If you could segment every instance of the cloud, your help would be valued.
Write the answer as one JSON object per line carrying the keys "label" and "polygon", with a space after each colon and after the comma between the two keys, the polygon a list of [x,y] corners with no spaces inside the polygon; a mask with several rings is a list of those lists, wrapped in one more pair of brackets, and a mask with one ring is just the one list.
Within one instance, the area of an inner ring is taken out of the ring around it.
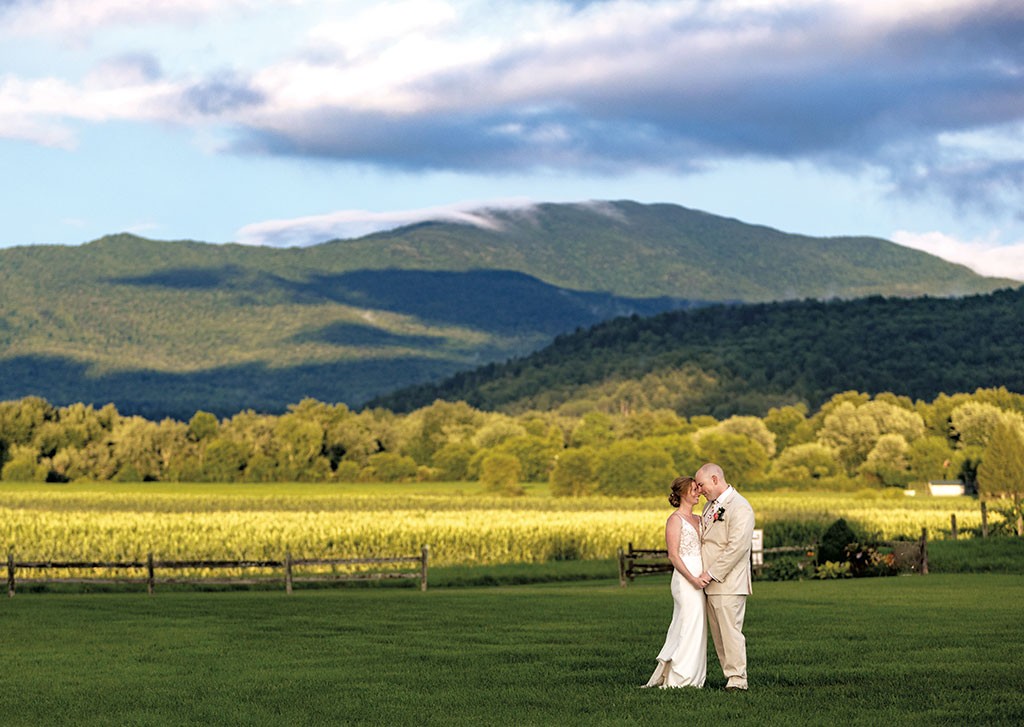
{"label": "cloud", "polygon": [[[242,153],[297,156],[355,162],[405,171],[440,170],[492,173],[520,171],[570,170],[612,175],[647,167],[692,169],[694,145],[641,122],[601,121],[566,113],[509,110],[505,113],[431,115],[413,117],[381,113],[363,113],[342,109],[330,109],[278,117],[256,129],[251,127],[228,147]],[[653,153],[654,147],[661,153],[656,159]]]}
{"label": "cloud", "polygon": [[119,54],[115,56],[101,59],[99,63],[90,70],[85,79],[84,86],[94,88],[106,88],[132,86],[159,81],[163,74],[159,59],[150,53],[137,52]]}
{"label": "cloud", "polygon": [[204,115],[223,115],[246,107],[259,105],[265,101],[265,96],[246,81],[228,74],[219,78],[212,78],[192,85],[182,91],[182,98],[185,109]]}
{"label": "cloud", "polygon": [[345,26],[316,29],[316,54],[259,70],[252,82],[265,91],[267,102],[240,115],[242,136],[235,148],[255,152],[361,161],[385,167],[491,171],[551,166],[618,173],[637,169],[694,169],[724,158],[811,159],[839,168],[875,165],[891,170],[893,185],[911,194],[921,186],[903,170],[928,163],[933,179],[952,178],[950,159],[957,151],[937,142],[940,136],[1021,121],[1024,116],[1024,96],[1019,91],[1024,58],[1024,5],[1008,2],[771,2],[705,3],[673,2],[529,3],[494,9],[498,19],[475,30],[468,27],[472,14],[441,13],[444,23],[410,18],[399,35],[382,34],[371,44]]}
{"label": "cloud", "polygon": [[[186,23],[214,25],[233,12],[232,38],[275,49],[254,66],[227,69],[185,64],[179,69],[150,50],[121,65],[97,67],[90,78],[118,79],[119,87],[58,77],[0,81],[0,134],[66,146],[73,143],[73,122],[131,118],[195,125],[200,134],[223,131],[230,137],[224,152],[310,158],[403,170],[449,170],[482,174],[554,170],[620,175],[653,170],[689,172],[730,160],[806,162],[852,173],[883,170],[895,191],[909,197],[938,194],[959,204],[1007,210],[1024,190],[1024,151],[1011,145],[979,142],[982,137],[1011,139],[1024,126],[1024,5],[1017,0],[742,0],[734,2],[609,0],[605,2],[446,0],[335,3],[312,0],[164,0],[151,4],[130,0],[47,0],[0,5],[0,26],[8,32],[67,33]],[[268,36],[248,37],[247,27],[271,26],[276,13],[302,10],[302,45]],[[47,83],[62,87],[60,98],[42,99]],[[12,93],[12,84],[39,93]]]}
{"label": "cloud", "polygon": [[30,142],[45,147],[69,150],[75,148],[77,142],[76,137],[72,130],[61,124],[42,122],[38,120],[0,111],[0,139],[7,139]]}
{"label": "cloud", "polygon": [[992,234],[992,240],[979,240],[963,241],[939,232],[918,233],[906,231],[898,231],[892,234],[892,240],[901,245],[926,252],[949,261],[961,264],[982,275],[1024,281],[1024,240],[1014,244],[1002,245],[991,241],[998,237],[997,233]]}
{"label": "cloud", "polygon": [[167,23],[193,23],[218,11],[235,6],[245,8],[267,3],[260,3],[255,0],[159,0],[153,1],[125,0],[9,0],[0,4],[0,23],[13,34],[25,36],[46,35],[70,36],[81,38],[98,30],[113,26],[157,25]]}
{"label": "cloud", "polygon": [[265,245],[281,247],[311,245],[334,239],[347,239],[427,221],[445,221],[471,225],[492,230],[500,229],[502,223],[490,213],[497,210],[527,211],[534,203],[520,199],[507,199],[487,202],[466,202],[455,205],[399,211],[377,212],[358,210],[344,210],[327,214],[290,219],[270,220],[247,225],[238,231],[236,238],[239,243],[251,245]]}
{"label": "cloud", "polygon": [[168,120],[175,99],[179,94],[174,86],[166,82],[144,78],[135,83],[109,84],[107,72],[102,71],[80,84],[74,84],[58,78],[41,78],[26,82],[10,75],[0,77],[0,137],[30,140],[46,146],[74,148],[78,140],[72,122],[78,121],[101,122],[116,120]]}
{"label": "cloud", "polygon": [[908,197],[917,198],[938,195],[948,200],[960,211],[976,210],[986,214],[998,213],[1002,209],[1017,209],[1024,184],[1024,122],[1015,123],[958,133],[940,134],[928,146],[930,153],[921,153],[909,157],[901,164],[893,164],[892,176],[900,188]]}

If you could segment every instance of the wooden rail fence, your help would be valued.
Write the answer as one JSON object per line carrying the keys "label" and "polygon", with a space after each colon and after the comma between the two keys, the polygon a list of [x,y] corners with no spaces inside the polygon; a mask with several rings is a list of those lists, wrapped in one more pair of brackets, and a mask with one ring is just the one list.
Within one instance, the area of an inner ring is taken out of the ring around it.
{"label": "wooden rail fence", "polygon": [[[7,566],[8,597],[14,597],[18,583],[75,583],[102,584],[145,583],[149,594],[153,595],[157,584],[250,585],[271,583],[269,578],[239,577],[226,576],[218,578],[202,577],[157,577],[157,571],[178,571],[186,569],[204,569],[211,570],[252,568],[281,569],[286,593],[291,594],[295,583],[308,583],[313,582],[400,579],[418,579],[421,592],[427,590],[429,555],[429,546],[423,545],[420,555],[377,558],[307,558],[297,559],[287,552],[283,560],[156,560],[151,552],[144,561],[114,562],[73,561],[17,561],[13,552],[8,553]],[[28,578],[17,578],[19,570],[49,570],[53,569],[87,570],[144,571],[145,577],[106,578],[102,577]],[[355,572],[340,574],[295,573],[295,569],[310,566],[385,565],[402,563],[417,564],[415,569]]]}
{"label": "wooden rail fence", "polygon": [[[624,587],[637,576],[647,575],[673,571],[673,566],[668,560],[668,551],[664,549],[635,549],[630,541],[627,550],[618,549],[619,576],[620,586]],[[764,553],[770,553],[796,551],[806,551],[803,547],[789,547],[771,548],[766,551],[763,547],[763,529],[754,529],[752,536],[751,561],[753,569],[759,569],[763,564]]]}
{"label": "wooden rail fence", "polygon": [[[630,541],[626,550],[621,548],[617,550],[620,586],[624,587],[638,576],[673,572],[673,566],[668,560],[668,551],[664,549],[635,549]],[[877,544],[892,549],[897,567],[923,575],[928,575],[927,529],[923,527],[921,537],[915,541],[882,541]],[[802,546],[783,546],[763,549],[763,531],[755,530],[752,538],[751,565],[756,573],[764,566],[764,555],[798,552],[803,552],[813,556],[817,549],[816,545]]]}

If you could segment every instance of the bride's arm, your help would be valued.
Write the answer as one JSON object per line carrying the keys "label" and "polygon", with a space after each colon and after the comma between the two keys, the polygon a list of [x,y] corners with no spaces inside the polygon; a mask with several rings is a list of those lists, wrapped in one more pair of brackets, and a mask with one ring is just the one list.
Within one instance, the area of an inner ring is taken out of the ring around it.
{"label": "bride's arm", "polygon": [[679,549],[682,523],[679,515],[673,514],[668,519],[666,526],[666,545],[669,559],[675,569],[690,583],[696,588],[702,587],[683,562],[679,554]]}

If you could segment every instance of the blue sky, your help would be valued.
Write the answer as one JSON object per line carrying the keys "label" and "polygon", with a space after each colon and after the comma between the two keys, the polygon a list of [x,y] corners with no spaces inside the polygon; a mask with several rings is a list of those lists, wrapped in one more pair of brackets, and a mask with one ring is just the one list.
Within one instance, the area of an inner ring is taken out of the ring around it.
{"label": "blue sky", "polygon": [[474,220],[473,211],[484,207],[616,199],[674,203],[806,235],[878,235],[970,266],[982,273],[1024,279],[1024,4],[1016,0],[739,0],[607,1],[398,0],[391,2],[288,0],[0,0],[0,246],[79,243],[125,230],[153,238],[293,245],[351,236],[431,217]]}

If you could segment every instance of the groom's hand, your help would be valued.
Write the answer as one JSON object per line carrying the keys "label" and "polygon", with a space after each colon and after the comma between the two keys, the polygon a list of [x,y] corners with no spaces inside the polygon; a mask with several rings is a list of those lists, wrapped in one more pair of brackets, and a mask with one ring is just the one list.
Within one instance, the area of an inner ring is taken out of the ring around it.
{"label": "groom's hand", "polygon": [[704,571],[699,577],[699,582],[702,588],[706,587],[713,579],[708,571]]}

